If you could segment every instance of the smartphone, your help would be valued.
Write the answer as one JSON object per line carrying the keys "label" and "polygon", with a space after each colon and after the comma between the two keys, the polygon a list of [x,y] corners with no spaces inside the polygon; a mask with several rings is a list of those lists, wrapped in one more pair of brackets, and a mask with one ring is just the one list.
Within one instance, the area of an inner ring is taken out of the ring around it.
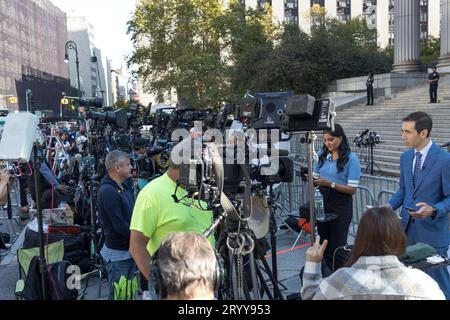
{"label": "smartphone", "polygon": [[410,205],[408,206],[404,206],[405,209],[409,211],[416,212],[420,209],[420,208],[414,205]]}

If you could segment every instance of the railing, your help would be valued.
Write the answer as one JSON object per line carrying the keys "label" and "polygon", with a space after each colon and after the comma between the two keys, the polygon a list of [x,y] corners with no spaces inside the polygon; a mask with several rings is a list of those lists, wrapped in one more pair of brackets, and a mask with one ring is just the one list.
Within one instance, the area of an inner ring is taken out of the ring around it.
{"label": "railing", "polygon": [[[353,198],[353,216],[349,232],[351,235],[355,235],[361,216],[367,208],[367,206],[375,206],[385,204],[389,199],[399,188],[399,180],[392,178],[363,175],[356,193]],[[294,179],[292,183],[284,183],[275,189],[279,192],[280,196],[277,202],[284,214],[298,213],[299,208],[308,201],[308,197],[307,182],[301,179],[300,170],[302,163],[294,161]]]}

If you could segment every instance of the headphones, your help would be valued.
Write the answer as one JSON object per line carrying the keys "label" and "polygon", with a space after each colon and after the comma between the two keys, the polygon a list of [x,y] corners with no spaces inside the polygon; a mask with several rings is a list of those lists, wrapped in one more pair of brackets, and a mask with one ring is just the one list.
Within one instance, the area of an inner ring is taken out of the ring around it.
{"label": "headphones", "polygon": [[[158,299],[165,299],[167,296],[167,291],[158,261],[158,255],[159,249],[154,254],[151,259],[151,270],[149,282],[149,286],[153,286]],[[213,288],[214,292],[217,292],[223,284],[224,280],[224,272],[223,263],[222,259],[216,250],[214,249],[216,261],[216,266],[214,274],[213,283]]]}

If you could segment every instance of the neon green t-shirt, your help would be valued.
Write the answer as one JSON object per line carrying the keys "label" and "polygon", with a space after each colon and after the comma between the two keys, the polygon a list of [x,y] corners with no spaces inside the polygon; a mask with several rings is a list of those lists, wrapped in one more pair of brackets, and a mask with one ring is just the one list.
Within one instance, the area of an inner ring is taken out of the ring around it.
{"label": "neon green t-shirt", "polygon": [[[176,183],[166,174],[152,181],[143,188],[138,195],[134,208],[130,226],[130,230],[138,231],[150,239],[147,246],[148,251],[152,256],[159,247],[161,243],[168,234],[174,232],[196,232],[201,234],[211,226],[213,221],[212,211],[204,211],[193,206],[187,206],[182,202],[176,204],[172,196],[176,188]],[[179,187],[177,191],[177,198],[180,199],[186,194],[185,190]],[[216,243],[212,234],[208,239],[214,247]]]}

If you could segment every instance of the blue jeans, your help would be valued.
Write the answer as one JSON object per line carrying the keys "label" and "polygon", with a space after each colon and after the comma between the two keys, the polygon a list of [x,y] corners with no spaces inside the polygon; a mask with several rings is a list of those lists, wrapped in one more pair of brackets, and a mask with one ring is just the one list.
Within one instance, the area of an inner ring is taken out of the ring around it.
{"label": "blue jeans", "polygon": [[125,276],[129,280],[133,279],[135,271],[136,271],[136,267],[135,263],[133,259],[127,259],[129,260],[117,261],[110,261],[106,263],[106,269],[108,274],[109,286],[109,293],[108,300],[114,300],[114,290],[113,283],[118,283],[121,277],[121,276]]}

